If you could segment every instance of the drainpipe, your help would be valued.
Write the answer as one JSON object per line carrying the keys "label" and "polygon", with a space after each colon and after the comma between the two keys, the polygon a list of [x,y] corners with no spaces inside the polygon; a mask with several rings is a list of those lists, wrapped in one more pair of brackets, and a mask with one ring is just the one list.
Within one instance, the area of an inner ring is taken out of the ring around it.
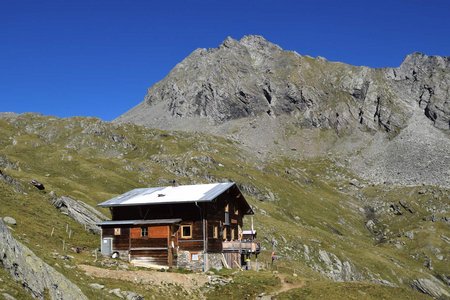
{"label": "drainpipe", "polygon": [[202,211],[201,207],[199,206],[197,202],[194,202],[197,207],[198,207],[200,214],[201,220],[202,218],[202,225],[203,243],[203,256],[204,254],[203,261],[203,272],[207,271],[206,270],[206,262],[207,258],[206,249],[206,244],[205,239],[206,241],[205,232],[205,222]]}

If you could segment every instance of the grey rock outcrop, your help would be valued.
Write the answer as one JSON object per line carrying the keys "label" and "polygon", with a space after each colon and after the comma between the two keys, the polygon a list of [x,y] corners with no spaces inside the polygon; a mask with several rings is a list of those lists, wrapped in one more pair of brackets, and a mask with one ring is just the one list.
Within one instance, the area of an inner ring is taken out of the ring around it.
{"label": "grey rock outcrop", "polygon": [[23,188],[20,182],[14,178],[10,176],[4,172],[0,169],[0,180],[6,183],[6,184],[11,185],[16,192],[23,192]]}
{"label": "grey rock outcrop", "polygon": [[324,250],[319,250],[319,260],[323,263],[324,267],[322,273],[331,279],[335,281],[350,281],[361,280],[362,276],[356,270],[354,266],[348,261],[342,262],[335,254],[328,252]]}
{"label": "grey rock outcrop", "polygon": [[91,206],[81,201],[75,200],[69,197],[63,196],[52,200],[52,204],[63,213],[69,216],[79,223],[85,226],[91,232],[99,234],[100,233],[100,229],[96,224],[107,219],[107,217],[97,210]]}
{"label": "grey rock outcrop", "polygon": [[21,282],[23,287],[30,292],[33,297],[39,299],[44,299],[47,290],[51,299],[70,300],[88,299],[80,289],[61,274],[40,259],[27,247],[14,239],[10,232],[1,219],[0,222],[0,266],[6,269],[15,280]]}
{"label": "grey rock outcrop", "polygon": [[3,299],[6,300],[16,300],[16,298],[12,296],[7,293],[2,293]]}
{"label": "grey rock outcrop", "polygon": [[425,294],[427,294],[433,297],[434,298],[439,298],[444,296],[446,297],[450,297],[450,293],[446,290],[445,286],[437,280],[434,280],[423,278],[415,280],[412,283],[412,287]]}
{"label": "grey rock outcrop", "polygon": [[446,129],[450,129],[450,93],[449,89],[450,79],[450,57],[429,56],[419,53],[414,53],[407,56],[399,69],[391,69],[393,77],[389,76],[397,85],[397,89],[398,93],[408,93],[411,98],[415,99],[424,110],[425,115],[430,119],[437,128]]}
{"label": "grey rock outcrop", "polygon": [[2,155],[0,155],[0,168],[5,169],[10,169],[17,170],[18,168],[18,164],[14,162],[11,162],[6,156]]}
{"label": "grey rock outcrop", "polygon": [[143,300],[144,298],[144,297],[134,292],[130,291],[122,291],[120,288],[116,288],[109,291],[109,294],[112,294],[121,299],[132,300]]}

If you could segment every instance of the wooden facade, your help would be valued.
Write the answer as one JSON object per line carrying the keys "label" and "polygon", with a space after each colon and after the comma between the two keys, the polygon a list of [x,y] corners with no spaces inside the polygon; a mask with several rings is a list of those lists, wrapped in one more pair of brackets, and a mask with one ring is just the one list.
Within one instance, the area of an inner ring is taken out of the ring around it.
{"label": "wooden facade", "polygon": [[209,201],[194,201],[159,203],[144,203],[137,205],[118,205],[110,207],[112,220],[101,223],[102,233],[102,243],[107,245],[101,249],[106,256],[116,252],[131,261],[148,263],[153,265],[173,267],[179,266],[200,265],[205,270],[205,259],[204,254],[211,254],[215,253],[221,255],[224,251],[223,243],[227,241],[240,241],[242,237],[244,215],[254,213],[235,184],[227,186],[225,190]]}

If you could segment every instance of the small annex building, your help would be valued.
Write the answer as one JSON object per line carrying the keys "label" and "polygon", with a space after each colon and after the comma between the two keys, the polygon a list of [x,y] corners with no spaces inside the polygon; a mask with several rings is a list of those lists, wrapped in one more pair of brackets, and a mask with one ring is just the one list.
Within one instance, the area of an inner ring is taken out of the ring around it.
{"label": "small annex building", "polygon": [[248,256],[258,255],[260,249],[259,244],[253,239],[254,235],[245,235],[243,219],[245,215],[253,215],[253,211],[235,183],[231,182],[221,183],[173,186],[135,189],[99,204],[102,207],[109,207],[113,219],[98,224],[101,228],[101,254],[106,255],[112,255],[116,253],[122,258],[128,260],[136,265],[167,267],[177,267],[195,270],[206,270],[211,268],[234,267],[241,266]]}

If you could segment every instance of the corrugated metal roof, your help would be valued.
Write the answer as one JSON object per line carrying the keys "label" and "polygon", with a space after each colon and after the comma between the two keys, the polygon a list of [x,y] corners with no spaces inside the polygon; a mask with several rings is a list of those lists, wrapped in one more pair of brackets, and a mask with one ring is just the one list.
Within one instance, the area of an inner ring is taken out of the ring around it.
{"label": "corrugated metal roof", "polygon": [[142,220],[127,220],[109,221],[105,221],[98,223],[96,224],[100,226],[117,225],[132,225],[161,224],[172,224],[176,223],[181,222],[182,219],[178,218],[174,219],[162,219]]}
{"label": "corrugated metal roof", "polygon": [[218,196],[236,184],[233,182],[227,182],[225,183],[204,184],[161,187],[135,189],[106,201],[99,204],[99,206],[105,207],[122,206],[131,206],[147,204],[161,204],[178,203],[201,202],[206,202],[213,201]]}

